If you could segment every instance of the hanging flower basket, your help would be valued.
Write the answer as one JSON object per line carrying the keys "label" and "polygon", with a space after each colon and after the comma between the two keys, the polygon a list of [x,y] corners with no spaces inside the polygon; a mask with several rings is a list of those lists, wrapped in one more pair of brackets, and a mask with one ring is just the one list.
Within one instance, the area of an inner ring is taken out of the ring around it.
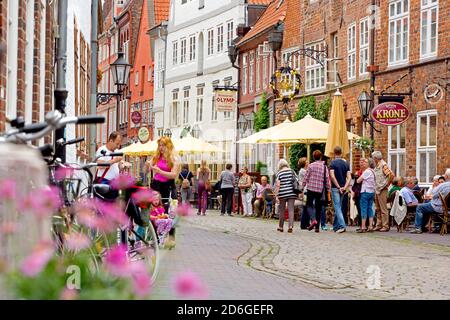
{"label": "hanging flower basket", "polygon": [[355,141],[354,145],[356,149],[361,150],[367,152],[371,151],[374,145],[374,141],[369,138],[365,137],[361,137]]}

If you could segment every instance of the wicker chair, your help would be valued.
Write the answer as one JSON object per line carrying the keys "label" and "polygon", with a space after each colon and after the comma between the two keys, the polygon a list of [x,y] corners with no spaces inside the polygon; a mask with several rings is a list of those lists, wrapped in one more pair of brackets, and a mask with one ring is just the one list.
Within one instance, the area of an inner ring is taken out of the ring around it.
{"label": "wicker chair", "polygon": [[443,213],[437,215],[438,217],[442,222],[442,224],[440,234],[442,236],[448,232],[447,230],[447,226],[450,222],[450,193],[447,194],[445,198],[444,197],[441,192],[439,192],[439,196],[441,201],[442,201]]}

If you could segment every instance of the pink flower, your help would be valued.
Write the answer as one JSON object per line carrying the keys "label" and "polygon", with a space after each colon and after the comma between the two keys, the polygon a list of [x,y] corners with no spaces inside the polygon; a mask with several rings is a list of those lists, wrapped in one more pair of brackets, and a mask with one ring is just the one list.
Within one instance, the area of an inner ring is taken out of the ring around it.
{"label": "pink flower", "polygon": [[72,251],[79,251],[89,247],[91,244],[91,240],[85,235],[81,233],[71,233],[66,239],[65,243],[68,249]]}
{"label": "pink flower", "polygon": [[60,299],[63,300],[75,300],[77,299],[79,295],[77,290],[73,289],[64,288],[60,294]]}
{"label": "pink flower", "polygon": [[142,189],[132,195],[132,197],[136,202],[137,204],[142,205],[150,205],[153,201],[156,198],[157,194],[155,191],[148,189]]}
{"label": "pink flower", "polygon": [[120,176],[115,179],[111,181],[111,187],[116,190],[125,190],[135,185],[135,178],[128,174],[121,174]]}
{"label": "pink flower", "polygon": [[141,261],[136,261],[131,264],[131,273],[133,286],[133,290],[136,295],[137,296],[142,298],[150,294],[152,287],[152,281],[144,263]]}
{"label": "pink flower", "polygon": [[109,250],[105,258],[105,263],[107,271],[113,275],[119,277],[126,277],[130,276],[130,272],[131,270],[129,261],[127,256],[126,245],[116,245]]}
{"label": "pink flower", "polygon": [[191,205],[190,205],[186,203],[180,205],[175,209],[175,213],[180,216],[189,216],[193,215],[194,211]]}
{"label": "pink flower", "polygon": [[58,181],[64,180],[64,179],[73,175],[75,169],[71,168],[58,167],[56,171],[55,172],[55,179]]}
{"label": "pink flower", "polygon": [[0,181],[0,200],[15,200],[17,195],[17,184],[15,180],[7,179],[5,180]]}
{"label": "pink flower", "polygon": [[16,223],[12,222],[4,222],[0,227],[0,233],[8,234],[12,234],[16,232],[18,227],[18,226]]}
{"label": "pink flower", "polygon": [[22,263],[20,267],[20,271],[27,277],[34,277],[40,273],[46,266],[52,257],[54,252],[54,247],[52,243],[42,242],[37,245],[31,255],[26,258]]}
{"label": "pink flower", "polygon": [[178,274],[173,282],[173,287],[176,294],[177,295],[182,298],[207,298],[207,290],[205,285],[201,281],[199,277],[194,273],[189,271]]}
{"label": "pink flower", "polygon": [[103,214],[103,218],[111,222],[120,226],[126,225],[127,224],[129,220],[127,216],[123,211],[118,204],[114,203],[100,202],[96,205],[100,213]]}

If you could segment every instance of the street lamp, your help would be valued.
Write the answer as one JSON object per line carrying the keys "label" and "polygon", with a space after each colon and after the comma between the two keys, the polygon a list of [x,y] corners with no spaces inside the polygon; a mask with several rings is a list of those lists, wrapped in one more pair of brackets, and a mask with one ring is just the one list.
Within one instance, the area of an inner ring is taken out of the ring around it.
{"label": "street lamp", "polygon": [[191,132],[193,136],[193,137],[198,138],[199,138],[200,133],[200,129],[198,125],[199,124],[195,124],[191,131]]}
{"label": "street lamp", "polygon": [[372,106],[372,102],[373,102],[370,96],[365,89],[360,94],[358,98],[358,102],[363,120],[365,122],[369,121],[368,120],[370,111]]}
{"label": "street lamp", "polygon": [[170,129],[171,128],[167,128],[164,132],[164,136],[171,138],[172,137],[172,133]]}
{"label": "street lamp", "polygon": [[238,128],[241,134],[244,132],[245,132],[247,125],[247,119],[244,114],[241,113],[238,120]]}

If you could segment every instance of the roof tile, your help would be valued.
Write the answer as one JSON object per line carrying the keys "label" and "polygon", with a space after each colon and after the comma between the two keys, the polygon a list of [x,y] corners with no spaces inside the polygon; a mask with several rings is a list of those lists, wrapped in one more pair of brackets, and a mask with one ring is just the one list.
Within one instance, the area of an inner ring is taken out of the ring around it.
{"label": "roof tile", "polygon": [[155,25],[158,25],[163,21],[167,20],[169,16],[169,10],[170,0],[154,0],[155,12]]}

